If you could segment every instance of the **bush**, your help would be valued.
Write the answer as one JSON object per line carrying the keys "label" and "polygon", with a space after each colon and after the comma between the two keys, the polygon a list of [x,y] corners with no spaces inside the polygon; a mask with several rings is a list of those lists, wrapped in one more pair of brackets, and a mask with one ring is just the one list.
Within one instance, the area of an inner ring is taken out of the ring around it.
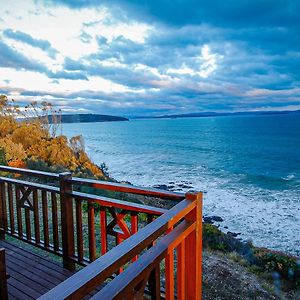
{"label": "bush", "polygon": [[300,265],[299,261],[296,257],[290,256],[284,253],[263,248],[255,248],[254,252],[255,260],[256,258],[255,264],[263,271],[268,272],[271,276],[279,275],[279,278],[285,283],[284,286],[287,290],[291,289],[300,288]]}

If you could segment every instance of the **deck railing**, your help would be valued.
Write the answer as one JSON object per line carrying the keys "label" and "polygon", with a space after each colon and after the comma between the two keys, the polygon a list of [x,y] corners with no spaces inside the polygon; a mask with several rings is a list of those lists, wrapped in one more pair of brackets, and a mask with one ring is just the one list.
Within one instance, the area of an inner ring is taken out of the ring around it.
{"label": "deck railing", "polygon": [[[9,174],[22,174],[21,178],[0,177],[0,238],[6,233],[62,257],[65,268],[74,269],[76,264],[89,265],[42,297],[44,299],[80,299],[102,284],[107,284],[94,298],[98,299],[131,299],[144,293],[146,287],[153,299],[160,299],[163,285],[167,299],[174,299],[175,294],[180,299],[200,299],[201,291],[202,193],[184,194],[108,182],[77,178],[72,178],[70,173],[57,174],[0,166],[0,171]],[[76,191],[78,186],[153,197],[174,200],[179,202],[169,210]],[[35,178],[51,181],[51,185],[33,182],[27,178]],[[115,279],[109,282],[113,275]]]}

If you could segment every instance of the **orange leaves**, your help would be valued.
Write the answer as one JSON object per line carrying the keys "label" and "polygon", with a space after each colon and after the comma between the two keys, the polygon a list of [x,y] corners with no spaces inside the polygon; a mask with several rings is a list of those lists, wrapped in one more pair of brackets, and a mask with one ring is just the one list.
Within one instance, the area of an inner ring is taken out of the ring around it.
{"label": "orange leaves", "polygon": [[[68,141],[67,137],[63,136],[55,136],[60,125],[61,111],[55,111],[51,103],[45,102],[40,103],[34,102],[22,108],[15,104],[14,101],[10,100],[4,95],[0,95],[0,147],[4,150],[6,162],[11,166],[20,167],[25,167],[25,163],[31,161],[42,161],[50,167],[62,167],[71,171],[87,176],[105,177],[101,169],[90,160],[84,149],[84,142],[82,136],[75,136]],[[18,119],[21,115],[24,117],[22,122]]]}

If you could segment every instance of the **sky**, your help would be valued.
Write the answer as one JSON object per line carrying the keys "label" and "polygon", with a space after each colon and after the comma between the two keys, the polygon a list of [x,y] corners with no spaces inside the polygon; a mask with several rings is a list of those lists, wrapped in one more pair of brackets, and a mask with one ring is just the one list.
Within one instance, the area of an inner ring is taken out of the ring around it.
{"label": "sky", "polygon": [[48,101],[65,113],[96,113],[129,116],[148,116],[209,111],[222,112],[277,110],[300,110],[300,0],[153,0],[9,0],[0,0],[0,94],[5,94],[23,104],[33,101]]}

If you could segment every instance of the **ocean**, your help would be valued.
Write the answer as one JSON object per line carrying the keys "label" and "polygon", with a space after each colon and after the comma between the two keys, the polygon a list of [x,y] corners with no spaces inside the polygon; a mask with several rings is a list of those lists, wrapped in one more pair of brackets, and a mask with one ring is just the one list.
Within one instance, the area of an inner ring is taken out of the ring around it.
{"label": "ocean", "polygon": [[300,115],[274,115],[272,116],[238,116],[190,118],[132,120],[125,122],[63,124],[63,134],[69,136],[80,135],[84,137],[86,149],[93,161],[98,164],[105,162],[111,176],[120,181],[129,181],[136,185],[149,186],[164,185],[176,191],[199,190],[204,191],[204,216],[218,215],[225,220],[219,224],[224,232],[230,231],[240,233],[239,237],[244,240],[252,240],[255,245],[262,246],[295,254],[300,255]]}

